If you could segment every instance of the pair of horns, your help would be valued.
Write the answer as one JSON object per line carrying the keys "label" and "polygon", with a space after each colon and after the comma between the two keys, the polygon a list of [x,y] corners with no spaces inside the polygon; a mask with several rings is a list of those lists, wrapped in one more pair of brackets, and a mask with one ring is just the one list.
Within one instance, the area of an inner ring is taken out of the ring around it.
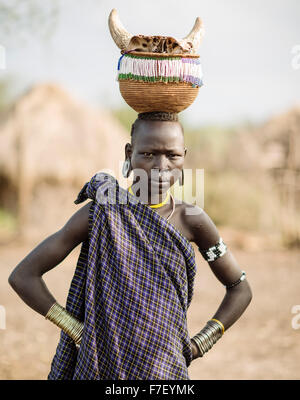
{"label": "pair of horns", "polygon": [[[126,50],[128,46],[133,35],[126,30],[121,22],[116,9],[113,9],[109,16],[109,27],[111,35],[117,46],[122,50]],[[191,31],[187,36],[180,40],[178,40],[178,43],[184,45],[189,42],[194,53],[199,46],[202,38],[203,32],[202,23],[201,18],[197,17],[194,25]]]}

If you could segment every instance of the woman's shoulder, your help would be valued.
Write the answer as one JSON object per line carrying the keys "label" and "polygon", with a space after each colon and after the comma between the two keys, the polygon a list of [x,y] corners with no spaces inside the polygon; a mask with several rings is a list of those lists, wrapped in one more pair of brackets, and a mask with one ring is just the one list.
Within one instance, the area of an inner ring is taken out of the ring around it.
{"label": "woman's shoulder", "polygon": [[202,208],[197,205],[190,204],[186,202],[182,201],[179,205],[179,211],[181,223],[188,234],[190,242],[194,242],[201,248],[206,248],[217,242],[220,236],[218,231],[213,221],[207,213]]}

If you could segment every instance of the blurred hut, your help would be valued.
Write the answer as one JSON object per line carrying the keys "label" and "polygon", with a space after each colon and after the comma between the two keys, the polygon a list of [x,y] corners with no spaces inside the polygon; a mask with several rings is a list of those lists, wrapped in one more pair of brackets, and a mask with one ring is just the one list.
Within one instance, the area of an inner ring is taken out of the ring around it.
{"label": "blurred hut", "polygon": [[120,164],[124,159],[124,147],[129,135],[113,116],[108,112],[88,106],[74,99],[65,91],[56,84],[42,84],[33,87],[24,94],[14,105],[2,123],[0,129],[0,207],[4,208],[17,215],[18,231],[21,236],[27,233],[29,228],[34,226],[38,232],[44,230],[48,231],[62,226],[66,219],[73,212],[77,211],[79,206],[73,204],[78,192],[84,184],[99,170],[108,169],[114,172],[116,178],[119,179]]}
{"label": "blurred hut", "polygon": [[300,246],[300,106],[294,108],[287,112],[272,119],[263,126],[256,132],[256,136],[262,150],[261,166],[269,172],[275,184],[280,203],[279,216],[283,242],[290,246]]}
{"label": "blurred hut", "polygon": [[205,203],[206,209],[218,226],[228,227],[249,233],[258,233],[263,235],[263,240],[260,241],[262,248],[282,245],[287,247],[300,246],[300,107],[294,107],[287,112],[272,118],[265,123],[259,126],[254,125],[238,127],[231,131],[223,129],[200,130],[190,135],[192,141],[199,141],[192,146],[196,149],[192,163],[193,167],[205,166],[206,171],[205,190]]}
{"label": "blurred hut", "polygon": [[291,247],[300,245],[300,107],[294,107],[287,112],[274,117],[261,126],[238,132],[231,146],[231,150],[227,155],[227,166],[232,167],[243,176],[249,186],[255,187],[254,183],[258,185],[254,195],[261,198],[260,227],[271,226],[280,233],[282,244]]}

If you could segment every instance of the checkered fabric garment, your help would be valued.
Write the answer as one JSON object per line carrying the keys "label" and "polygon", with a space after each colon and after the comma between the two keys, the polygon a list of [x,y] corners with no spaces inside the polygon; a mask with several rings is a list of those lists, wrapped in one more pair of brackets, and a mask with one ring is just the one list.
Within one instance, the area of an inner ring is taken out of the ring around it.
{"label": "checkered fabric garment", "polygon": [[[93,200],[89,217],[89,239],[83,243],[78,261],[67,299],[66,309],[76,317],[85,323],[79,351],[70,337],[62,331],[48,378],[52,380],[72,379],[97,380],[144,380],[189,379],[187,368],[192,361],[192,347],[187,327],[186,314],[192,298],[196,269],[194,249],[191,244],[178,230],[155,211],[120,186],[115,178],[102,172],[97,174],[82,188],[75,203],[77,204],[89,198]],[[116,204],[111,204],[114,198]]]}

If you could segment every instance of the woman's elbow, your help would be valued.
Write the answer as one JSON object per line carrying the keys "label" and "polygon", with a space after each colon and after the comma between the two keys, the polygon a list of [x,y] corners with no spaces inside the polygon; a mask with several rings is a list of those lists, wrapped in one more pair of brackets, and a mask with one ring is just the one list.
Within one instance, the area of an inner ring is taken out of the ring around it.
{"label": "woman's elbow", "polygon": [[250,286],[248,282],[246,280],[245,282],[246,286],[245,284],[244,294],[247,305],[248,306],[252,300],[253,296],[253,294]]}
{"label": "woman's elbow", "polygon": [[26,286],[28,286],[28,282],[30,282],[31,278],[29,274],[21,270],[16,268],[16,269],[12,271],[8,278],[8,282],[11,287],[18,293],[22,291],[22,289]]}
{"label": "woman's elbow", "polygon": [[235,297],[239,304],[243,305],[244,308],[248,307],[248,306],[252,300],[253,295],[252,292],[251,288],[249,284],[245,279],[243,282],[236,286],[227,290],[227,293]]}
{"label": "woman's elbow", "polygon": [[23,279],[21,278],[19,273],[18,272],[14,270],[9,276],[8,278],[8,282],[11,287],[16,291],[20,288],[21,284]]}

